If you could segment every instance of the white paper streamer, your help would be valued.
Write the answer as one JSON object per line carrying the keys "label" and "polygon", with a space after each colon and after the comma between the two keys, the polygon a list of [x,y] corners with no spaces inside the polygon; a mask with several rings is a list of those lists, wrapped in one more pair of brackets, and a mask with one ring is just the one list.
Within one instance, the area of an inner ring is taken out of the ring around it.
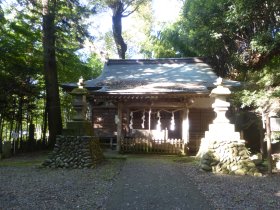
{"label": "white paper streamer", "polygon": [[130,115],[130,121],[129,128],[132,129],[133,129],[133,112],[131,112]]}
{"label": "white paper streamer", "polygon": [[145,127],[145,109],[143,112],[142,120],[142,124],[141,125],[143,130]]}
{"label": "white paper streamer", "polygon": [[172,112],[171,120],[170,125],[170,130],[174,131],[175,129],[175,125],[174,112]]}

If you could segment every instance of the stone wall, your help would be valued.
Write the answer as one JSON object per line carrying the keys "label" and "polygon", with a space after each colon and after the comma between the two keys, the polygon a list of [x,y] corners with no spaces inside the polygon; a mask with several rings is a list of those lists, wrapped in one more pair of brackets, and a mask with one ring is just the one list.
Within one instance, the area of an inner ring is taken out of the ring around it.
{"label": "stone wall", "polygon": [[102,151],[100,147],[99,140],[98,138],[90,136],[57,136],[56,143],[54,148],[47,159],[43,162],[43,166],[53,168],[93,168],[96,164],[104,159]]}
{"label": "stone wall", "polygon": [[245,142],[241,140],[237,141],[215,141],[207,142],[207,148],[208,146],[207,152],[203,153],[201,157],[200,166],[203,170],[209,171],[213,171],[215,173],[230,174],[243,175],[247,175],[260,176],[262,175],[258,170],[254,162],[250,158],[250,153],[245,146]]}

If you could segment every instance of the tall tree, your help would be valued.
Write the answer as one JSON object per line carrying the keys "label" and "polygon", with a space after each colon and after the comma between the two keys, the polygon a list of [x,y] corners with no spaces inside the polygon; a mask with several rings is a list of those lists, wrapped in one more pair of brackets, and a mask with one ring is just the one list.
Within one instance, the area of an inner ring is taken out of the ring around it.
{"label": "tall tree", "polygon": [[61,134],[62,128],[62,122],[60,106],[60,102],[58,85],[57,72],[56,60],[55,39],[55,32],[56,34],[55,25],[55,20],[56,8],[57,4],[56,0],[42,0],[43,28],[43,40],[44,62],[44,72],[46,88],[47,106],[48,119],[49,135],[49,141],[50,145],[54,146],[56,135]]}
{"label": "tall tree", "polygon": [[118,54],[119,58],[124,59],[125,59],[127,49],[127,45],[124,40],[122,34],[122,18],[127,17],[137,10],[141,4],[143,4],[148,1],[146,0],[105,0],[105,2],[112,11],[112,27],[113,35],[117,49]]}
{"label": "tall tree", "polygon": [[[25,129],[34,121],[37,129],[49,127],[42,125],[44,110],[44,98],[46,98],[43,66],[44,66],[43,58],[42,17],[42,0],[30,1],[19,0],[7,3],[1,10],[2,2],[0,2],[0,49],[0,88],[0,119],[2,130],[0,126],[0,139],[2,134],[3,139],[9,140],[11,132],[16,130]],[[83,47],[83,41],[87,35],[86,29],[81,21],[88,12],[78,5],[78,1],[74,0],[69,0],[65,1],[56,1],[54,27],[50,30],[55,30],[55,47],[56,67],[58,75],[58,83],[74,81],[81,76],[88,79],[96,76],[96,72],[100,70],[100,61],[93,55],[91,60],[86,60],[82,61],[77,54],[77,50]],[[46,44],[48,48],[52,44]],[[55,115],[54,121],[58,120]],[[24,141],[27,137],[22,138]],[[99,68],[91,68],[94,66]]]}

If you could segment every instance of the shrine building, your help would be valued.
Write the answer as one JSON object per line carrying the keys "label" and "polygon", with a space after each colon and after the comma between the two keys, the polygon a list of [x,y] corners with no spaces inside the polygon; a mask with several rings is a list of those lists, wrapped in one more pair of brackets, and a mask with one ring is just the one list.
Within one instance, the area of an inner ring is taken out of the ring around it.
{"label": "shrine building", "polygon": [[[200,58],[173,58],[171,59],[133,59],[121,60],[111,59],[106,62],[101,75],[95,79],[89,80],[84,82],[84,87],[89,91],[88,100],[90,113],[90,117],[94,131],[94,135],[99,137],[101,143],[111,142],[111,147],[115,142],[117,150],[124,152],[167,153],[185,153],[193,154],[197,152],[201,140],[208,129],[208,125],[212,122],[215,116],[212,106],[214,99],[209,96],[210,92],[215,86],[214,84],[218,78],[211,67]],[[238,81],[224,80],[224,85],[228,87],[233,87],[239,85]],[[76,84],[65,84],[63,88],[70,89],[76,86]]]}

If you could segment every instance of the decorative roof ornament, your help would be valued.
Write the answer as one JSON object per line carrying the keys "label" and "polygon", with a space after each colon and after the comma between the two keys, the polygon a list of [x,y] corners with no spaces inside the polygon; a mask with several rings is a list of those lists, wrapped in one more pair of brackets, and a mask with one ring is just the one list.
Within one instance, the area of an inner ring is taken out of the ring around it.
{"label": "decorative roof ornament", "polygon": [[218,77],[215,83],[213,84],[217,86],[221,86],[223,83],[223,78],[222,77]]}
{"label": "decorative roof ornament", "polygon": [[230,92],[229,88],[223,86],[223,78],[220,77],[219,76],[214,84],[214,85],[218,86],[212,90],[210,95],[211,97],[222,96],[226,96],[231,94],[231,90]]}
{"label": "decorative roof ornament", "polygon": [[78,81],[77,86],[78,84],[78,88],[83,89],[84,87],[84,80],[82,76],[81,76]]}

